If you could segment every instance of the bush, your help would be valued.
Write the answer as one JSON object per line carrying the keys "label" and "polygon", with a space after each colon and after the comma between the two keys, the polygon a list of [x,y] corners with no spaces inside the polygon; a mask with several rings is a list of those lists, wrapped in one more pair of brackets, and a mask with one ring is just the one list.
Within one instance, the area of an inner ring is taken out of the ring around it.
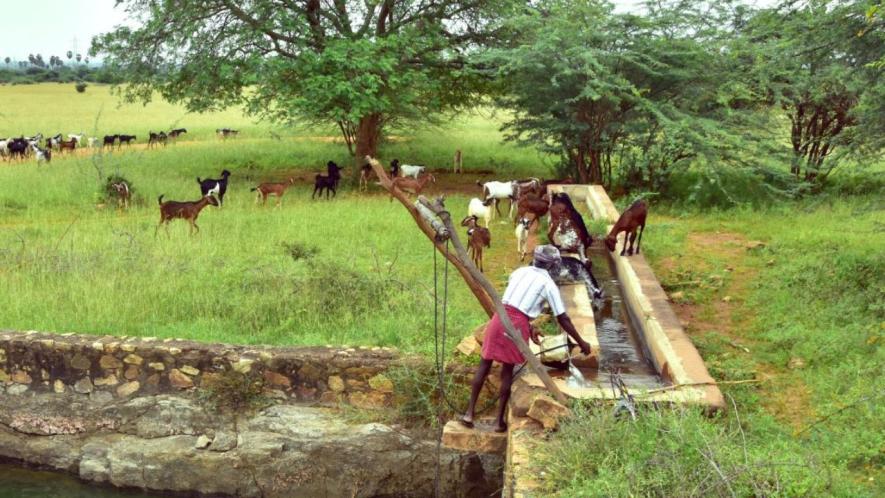
{"label": "bush", "polygon": [[320,248],[297,241],[290,242],[292,243],[283,242],[282,245],[286,254],[288,254],[295,262],[303,259],[309,259],[316,255],[319,251]]}
{"label": "bush", "polygon": [[84,82],[79,82],[75,84],[75,88],[78,93],[83,93],[85,92],[88,85]]}
{"label": "bush", "polygon": [[125,183],[128,185],[130,194],[130,199],[134,198],[135,191],[132,182],[118,174],[114,174],[107,177],[99,193],[100,200],[104,202],[120,201],[119,194],[113,186],[114,184]]}
{"label": "bush", "polygon": [[264,378],[254,373],[245,374],[232,370],[226,370],[211,382],[205,384],[198,395],[220,411],[226,411],[234,414],[261,409],[268,404],[268,400],[264,395]]}

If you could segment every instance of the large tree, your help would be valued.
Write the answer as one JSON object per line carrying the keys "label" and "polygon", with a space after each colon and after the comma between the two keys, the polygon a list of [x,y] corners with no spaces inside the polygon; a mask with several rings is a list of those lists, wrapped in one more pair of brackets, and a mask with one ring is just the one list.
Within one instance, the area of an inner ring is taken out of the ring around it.
{"label": "large tree", "polygon": [[354,155],[375,154],[385,128],[399,121],[425,121],[441,111],[473,104],[475,94],[486,80],[467,63],[470,53],[495,35],[499,18],[515,3],[510,0],[176,0],[118,0],[138,22],[139,28],[120,27],[93,40],[91,55],[104,54],[106,62],[125,72],[127,84],[120,89],[126,99],[148,101],[155,90],[171,101],[182,102],[191,110],[202,111],[244,104],[251,113],[280,122],[310,121],[337,125]]}
{"label": "large tree", "polygon": [[564,164],[583,182],[610,184],[612,174],[612,155],[619,150],[639,153],[646,167],[644,186],[655,186],[652,177],[676,162],[694,158],[702,145],[713,141],[708,134],[718,132],[710,119],[725,119],[719,112],[733,107],[741,92],[731,85],[720,51],[725,35],[714,22],[723,13],[711,5],[691,0],[649,3],[644,15],[617,14],[610,2],[599,0],[554,0],[538,3],[524,15],[512,19],[509,26],[514,36],[506,48],[490,51],[489,60],[500,69],[502,86],[499,104],[515,111],[505,128],[510,138],[562,155]]}

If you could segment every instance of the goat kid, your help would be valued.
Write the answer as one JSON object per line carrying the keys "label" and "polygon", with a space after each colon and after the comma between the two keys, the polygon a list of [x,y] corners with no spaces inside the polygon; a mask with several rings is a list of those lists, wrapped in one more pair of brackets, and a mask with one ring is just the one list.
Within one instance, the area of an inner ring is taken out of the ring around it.
{"label": "goat kid", "polygon": [[473,263],[478,267],[481,272],[484,272],[483,263],[483,248],[490,248],[491,235],[488,229],[477,225],[477,217],[473,216],[468,216],[461,221],[461,226],[468,227],[467,233],[468,245],[467,251],[468,255],[472,257]]}
{"label": "goat kid", "polygon": [[275,195],[278,197],[277,206],[281,207],[281,199],[288,187],[295,183],[295,179],[291,177],[285,182],[278,183],[268,182],[262,183],[250,190],[250,191],[257,192],[256,203],[260,200],[262,201],[262,205],[266,204],[268,196]]}
{"label": "goat kid", "polygon": [[125,182],[113,183],[112,182],[111,186],[117,194],[117,198],[119,206],[124,209],[129,207],[130,200],[131,196],[131,192],[127,183]]}
{"label": "goat kid", "polygon": [[517,240],[517,251],[520,256],[520,261],[523,261],[526,255],[529,229],[533,221],[533,219],[522,217],[518,221],[515,231],[515,235]]}
{"label": "goat kid", "polygon": [[50,163],[52,158],[52,151],[48,148],[44,149],[33,143],[31,145],[36,158],[38,164],[42,162]]}
{"label": "goat kid", "polygon": [[[634,240],[636,243],[636,254],[640,253],[641,238],[645,227],[648,210],[648,204],[643,200],[637,200],[626,210],[621,215],[609,233],[604,240],[607,249],[612,252],[616,250],[617,240],[618,233],[626,232],[623,248],[619,255],[624,256],[625,252],[628,256],[633,254]],[[627,246],[628,241],[630,245],[628,250]],[[639,233],[637,238],[637,227]]]}
{"label": "goat kid", "polygon": [[163,202],[164,195],[160,195],[158,199],[158,203],[160,207],[161,220],[155,229],[155,236],[160,226],[165,224],[168,236],[168,224],[172,219],[179,218],[187,220],[190,225],[190,234],[199,233],[199,228],[196,224],[196,220],[203,208],[209,205],[218,206],[218,200],[211,196],[204,196],[198,201],[171,201]]}

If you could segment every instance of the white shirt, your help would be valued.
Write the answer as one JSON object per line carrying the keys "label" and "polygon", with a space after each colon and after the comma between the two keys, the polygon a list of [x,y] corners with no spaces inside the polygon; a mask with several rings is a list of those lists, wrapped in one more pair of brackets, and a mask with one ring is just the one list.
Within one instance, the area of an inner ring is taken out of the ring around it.
{"label": "white shirt", "polygon": [[548,303],[554,316],[558,316],[566,312],[559,290],[547,271],[533,266],[526,266],[516,270],[510,275],[508,285],[503,295],[502,302],[518,309],[531,318],[537,317],[541,312],[542,305],[544,301]]}

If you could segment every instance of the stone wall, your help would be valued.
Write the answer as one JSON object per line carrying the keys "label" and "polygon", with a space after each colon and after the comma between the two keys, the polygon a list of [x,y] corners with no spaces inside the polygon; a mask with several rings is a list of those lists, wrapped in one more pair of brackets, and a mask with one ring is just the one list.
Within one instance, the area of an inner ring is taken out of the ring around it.
{"label": "stone wall", "polygon": [[266,386],[275,397],[296,401],[329,403],[346,402],[362,408],[379,408],[392,402],[393,385],[384,373],[393,362],[400,364],[405,360],[397,352],[388,348],[309,347],[289,348],[211,344],[174,339],[139,338],[29,332],[0,331],[0,393],[17,394],[33,392],[75,393],[105,400],[183,391],[212,385],[227,370],[263,377]]}

